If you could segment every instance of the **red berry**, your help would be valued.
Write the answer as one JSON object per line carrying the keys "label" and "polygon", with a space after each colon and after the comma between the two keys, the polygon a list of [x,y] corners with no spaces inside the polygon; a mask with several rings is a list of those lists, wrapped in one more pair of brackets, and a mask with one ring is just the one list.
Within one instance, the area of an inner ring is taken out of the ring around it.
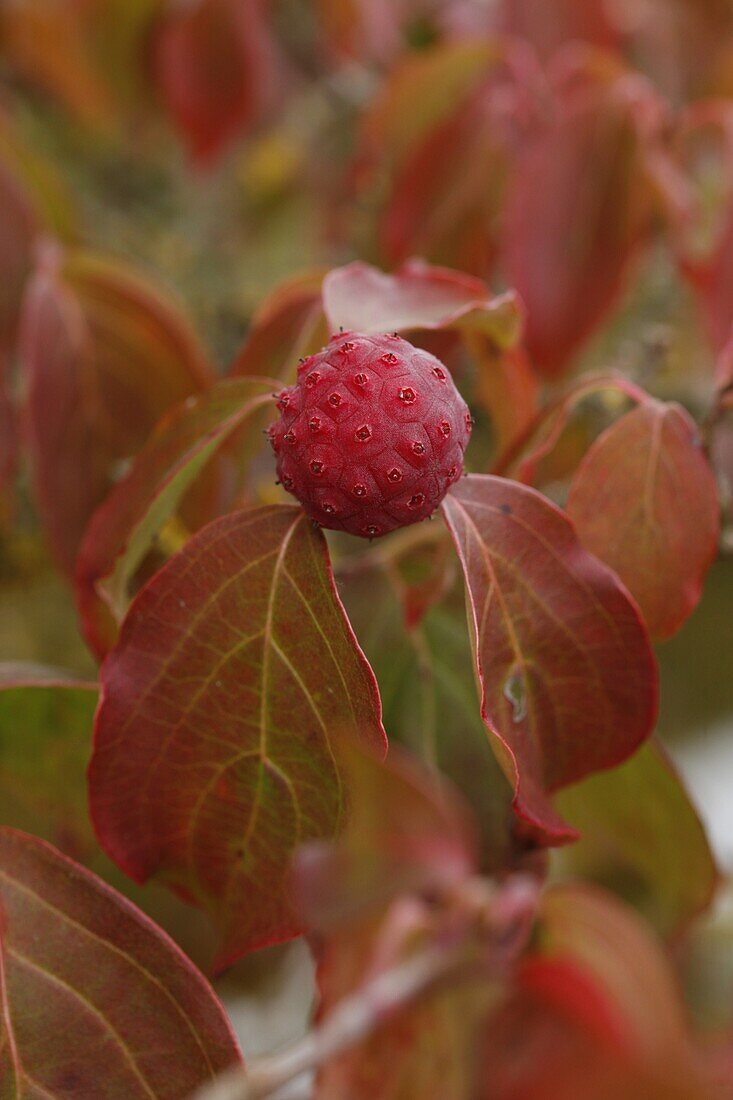
{"label": "red berry", "polygon": [[372,539],[430,516],[463,468],[463,456],[471,431],[471,415],[444,365],[432,355],[400,338],[343,333],[334,336],[327,347],[300,366],[296,385],[279,396],[280,418],[268,432],[277,458],[277,472],[282,485],[300,501],[308,515],[320,525]]}

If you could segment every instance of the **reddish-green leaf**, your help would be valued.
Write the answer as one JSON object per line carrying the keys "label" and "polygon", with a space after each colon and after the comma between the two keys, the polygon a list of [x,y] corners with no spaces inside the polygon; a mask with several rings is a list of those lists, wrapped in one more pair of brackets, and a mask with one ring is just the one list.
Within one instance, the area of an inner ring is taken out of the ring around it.
{"label": "reddish-green leaf", "polygon": [[193,157],[202,163],[211,160],[235,139],[254,125],[272,101],[277,75],[273,43],[266,24],[261,0],[196,0],[186,4],[169,3],[157,30],[153,52],[154,74],[164,103],[185,140]]}
{"label": "reddish-green leaf", "polygon": [[[117,484],[93,516],[80,547],[76,570],[77,596],[87,641],[98,656],[103,656],[114,642],[118,625],[126,612],[132,595],[131,586],[137,570],[150,550],[164,525],[176,512],[187,491],[225,441],[257,410],[270,403],[272,390],[278,384],[269,379],[248,378],[221,382],[202,395],[188,399],[161,422],[122,480]],[[210,512],[217,511],[215,501]]]}
{"label": "reddish-green leaf", "polygon": [[554,805],[580,833],[580,840],[558,855],[563,873],[607,886],[640,909],[665,936],[679,931],[710,904],[718,881],[717,870],[703,826],[682,781],[661,747],[653,742],[642,747],[634,757],[616,769],[586,778],[582,783],[557,794]]}
{"label": "reddish-green leaf", "polygon": [[90,798],[97,834],[105,850],[137,881],[156,875],[209,912],[221,933],[220,966],[247,950],[296,935],[301,924],[292,909],[285,881],[292,852],[302,841],[332,836],[342,821],[344,790],[333,748],[338,738],[351,729],[379,751],[385,747],[376,682],[350,630],[334,586],[325,541],[299,508],[272,506],[225,516],[204,528],[159,572],[134,600],[117,644],[104,665],[94,755],[90,769]]}
{"label": "reddish-green leaf", "polygon": [[606,56],[573,51],[555,64],[553,75],[555,99],[552,109],[520,152],[507,192],[504,224],[503,263],[508,284],[516,288],[527,309],[526,342],[533,365],[550,376],[566,369],[573,354],[604,319],[623,288],[629,264],[651,227],[653,192],[645,171],[645,153],[662,121],[662,111],[651,87],[638,75],[627,72]]}
{"label": "reddish-green leaf", "polygon": [[21,337],[21,357],[29,378],[28,415],[38,506],[56,556],[67,571],[72,572],[77,548],[89,517],[119,475],[119,464],[137,452],[163,413],[186,396],[209,385],[210,371],[197,341],[181,314],[155,287],[127,268],[80,253],[62,255],[47,249],[30,284],[25,301]]}
{"label": "reddish-green leaf", "polygon": [[299,898],[310,927],[332,928],[384,907],[391,899],[405,893],[446,889],[468,878],[477,865],[477,854],[471,819],[456,791],[423,771],[413,759],[393,748],[385,764],[354,745],[347,745],[341,753],[350,797],[350,812],[346,831],[339,842],[310,842],[296,853],[296,875]]}
{"label": "reddish-green leaf", "polygon": [[326,316],[332,330],[344,329],[370,333],[415,329],[434,329],[453,326],[477,330],[487,334],[502,348],[517,342],[521,323],[520,307],[516,296],[510,292],[495,298],[481,280],[448,269],[432,266],[416,260],[406,264],[393,275],[387,275],[370,265],[357,261],[329,273],[323,281],[323,297]]}
{"label": "reddish-green leaf", "polygon": [[657,673],[646,630],[637,610],[613,573],[581,546],[567,517],[540,494],[513,481],[471,474],[452,489],[442,505],[464,569],[477,667],[482,689],[481,711],[498,757],[515,788],[515,808],[531,834],[544,843],[561,843],[575,835],[553,810],[546,794],[596,771],[622,762],[651,734],[657,711]]}
{"label": "reddish-green leaf", "polygon": [[717,552],[719,528],[719,504],[715,478],[703,452],[695,423],[681,406],[648,400],[615,422],[593,444],[578,469],[571,484],[567,507],[583,545],[615,570],[638,601],[652,636],[669,637],[682,625],[699,601],[705,576]]}
{"label": "reddish-green leaf", "polygon": [[241,1058],[224,1011],[206,981],[168,937],[119,894],[45,842],[12,829],[0,828],[0,1082],[3,1096],[85,1099],[93,1096],[119,1100],[179,1100]]}

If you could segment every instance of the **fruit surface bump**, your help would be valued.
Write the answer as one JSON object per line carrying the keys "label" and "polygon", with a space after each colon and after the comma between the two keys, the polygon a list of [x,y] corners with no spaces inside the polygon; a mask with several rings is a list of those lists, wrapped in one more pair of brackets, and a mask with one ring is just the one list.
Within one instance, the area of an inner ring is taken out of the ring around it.
{"label": "fruit surface bump", "polygon": [[308,515],[319,525],[370,539],[430,517],[453,482],[462,475],[464,454],[471,432],[471,416],[445,365],[428,352],[395,335],[367,335],[345,332],[334,335],[324,349],[300,363],[296,384],[277,395],[280,418],[268,431],[277,459],[277,474],[282,485],[300,501]]}

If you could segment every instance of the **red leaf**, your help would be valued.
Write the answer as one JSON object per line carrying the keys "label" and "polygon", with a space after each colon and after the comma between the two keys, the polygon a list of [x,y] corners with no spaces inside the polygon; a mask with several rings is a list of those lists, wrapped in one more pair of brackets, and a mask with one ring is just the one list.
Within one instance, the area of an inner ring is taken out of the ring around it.
{"label": "red leaf", "polygon": [[20,340],[22,361],[28,376],[28,420],[36,487],[36,502],[57,558],[66,571],[72,574],[78,545],[90,515],[109,490],[121,464],[140,448],[164,411],[188,395],[208,385],[211,376],[198,342],[175,307],[152,286],[128,269],[77,252],[63,257],[47,249],[26,293]]}
{"label": "red leaf", "polygon": [[551,888],[543,900],[535,954],[525,961],[519,971],[514,992],[488,1022],[482,1048],[483,1076],[493,1100],[524,1100],[531,1097],[546,1100],[618,1100],[704,1100],[714,1094],[699,1069],[700,1061],[691,1041],[671,966],[646,926],[635,915],[610,896],[585,886]]}
{"label": "red leaf", "polygon": [[521,316],[516,296],[510,292],[495,298],[481,280],[413,259],[393,275],[385,274],[370,265],[357,261],[328,273],[323,282],[323,298],[326,317],[332,331],[340,329],[370,333],[415,329],[435,329],[452,326],[473,329],[486,333],[501,347],[510,346],[518,339]]}
{"label": "red leaf", "polygon": [[274,46],[264,18],[262,0],[194,0],[185,4],[170,3],[156,34],[153,56],[154,75],[169,113],[188,144],[191,155],[202,164],[211,160],[258,122],[272,101],[277,77]]}
{"label": "red leaf", "polygon": [[421,770],[416,760],[393,748],[384,764],[355,745],[347,745],[342,755],[350,798],[350,816],[344,835],[337,843],[313,842],[300,848],[295,861],[298,894],[309,925],[321,929],[337,926],[381,908],[400,894],[448,888],[470,876],[479,862],[470,815],[455,790]]}
{"label": "red leaf", "polygon": [[162,421],[123,479],[117,484],[94,514],[81,544],[76,569],[77,598],[86,640],[99,658],[109,650],[117,635],[117,627],[127,610],[131,596],[130,588],[136,573],[165,523],[178,509],[187,491],[225,441],[258,409],[271,402],[272,387],[278,384],[269,379],[248,378],[220,382],[203,395],[188,399]]}
{"label": "red leaf", "polygon": [[154,874],[209,912],[223,938],[217,965],[224,966],[247,950],[296,936],[300,929],[284,881],[293,850],[303,841],[333,836],[343,814],[343,784],[334,756],[334,740],[351,728],[378,750],[384,750],[377,683],[352,634],[334,587],[325,541],[299,508],[272,506],[226,516],[201,530],[137,596],[102,672],[102,695],[90,774],[91,810],[101,845],[138,882]]}
{"label": "red leaf", "polygon": [[9,828],[0,828],[0,1067],[6,1096],[61,1096],[81,1100],[94,1096],[179,1100],[241,1058],[224,1010],[203,977],[165,934],[119,894],[45,842]]}
{"label": "red leaf", "polygon": [[652,636],[668,638],[682,625],[699,601],[705,576],[717,553],[719,529],[719,505],[715,478],[705,458],[694,420],[678,405],[648,400],[616,421],[595,441],[580,465],[571,484],[567,508],[584,546],[614,569],[638,601]]}
{"label": "red leaf", "polygon": [[581,346],[608,314],[624,285],[630,262],[650,231],[654,196],[646,171],[645,153],[662,124],[663,112],[651,86],[636,74],[628,73],[603,56],[572,51],[556,62],[554,73],[555,109],[519,153],[507,192],[503,239],[503,262],[508,283],[516,288],[527,309],[526,342],[532,363],[549,377],[561,373]]}
{"label": "red leaf", "polygon": [[515,809],[531,834],[543,843],[562,843],[576,836],[553,810],[546,794],[593,772],[622,762],[652,732],[657,710],[657,672],[646,631],[637,611],[613,573],[581,547],[568,520],[561,511],[534,490],[496,477],[469,475],[451,490],[442,505],[464,569],[479,678],[482,686],[482,714],[499,760],[515,786]]}

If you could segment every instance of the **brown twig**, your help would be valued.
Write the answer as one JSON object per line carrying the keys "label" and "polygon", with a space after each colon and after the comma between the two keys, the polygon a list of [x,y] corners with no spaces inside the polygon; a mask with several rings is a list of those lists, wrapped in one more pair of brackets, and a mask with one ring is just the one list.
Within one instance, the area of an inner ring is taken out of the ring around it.
{"label": "brown twig", "polygon": [[285,1100],[286,1090],[296,1081],[367,1038],[398,1013],[443,985],[481,976],[488,980],[495,979],[505,973],[525,946],[535,912],[538,888],[535,880],[526,876],[516,876],[499,888],[493,888],[483,880],[471,880],[461,888],[460,904],[479,916],[464,923],[457,935],[435,938],[396,967],[382,973],[336,1005],[317,1027],[296,1044],[280,1052],[252,1061],[248,1068],[231,1070],[196,1094],[195,1100]]}

